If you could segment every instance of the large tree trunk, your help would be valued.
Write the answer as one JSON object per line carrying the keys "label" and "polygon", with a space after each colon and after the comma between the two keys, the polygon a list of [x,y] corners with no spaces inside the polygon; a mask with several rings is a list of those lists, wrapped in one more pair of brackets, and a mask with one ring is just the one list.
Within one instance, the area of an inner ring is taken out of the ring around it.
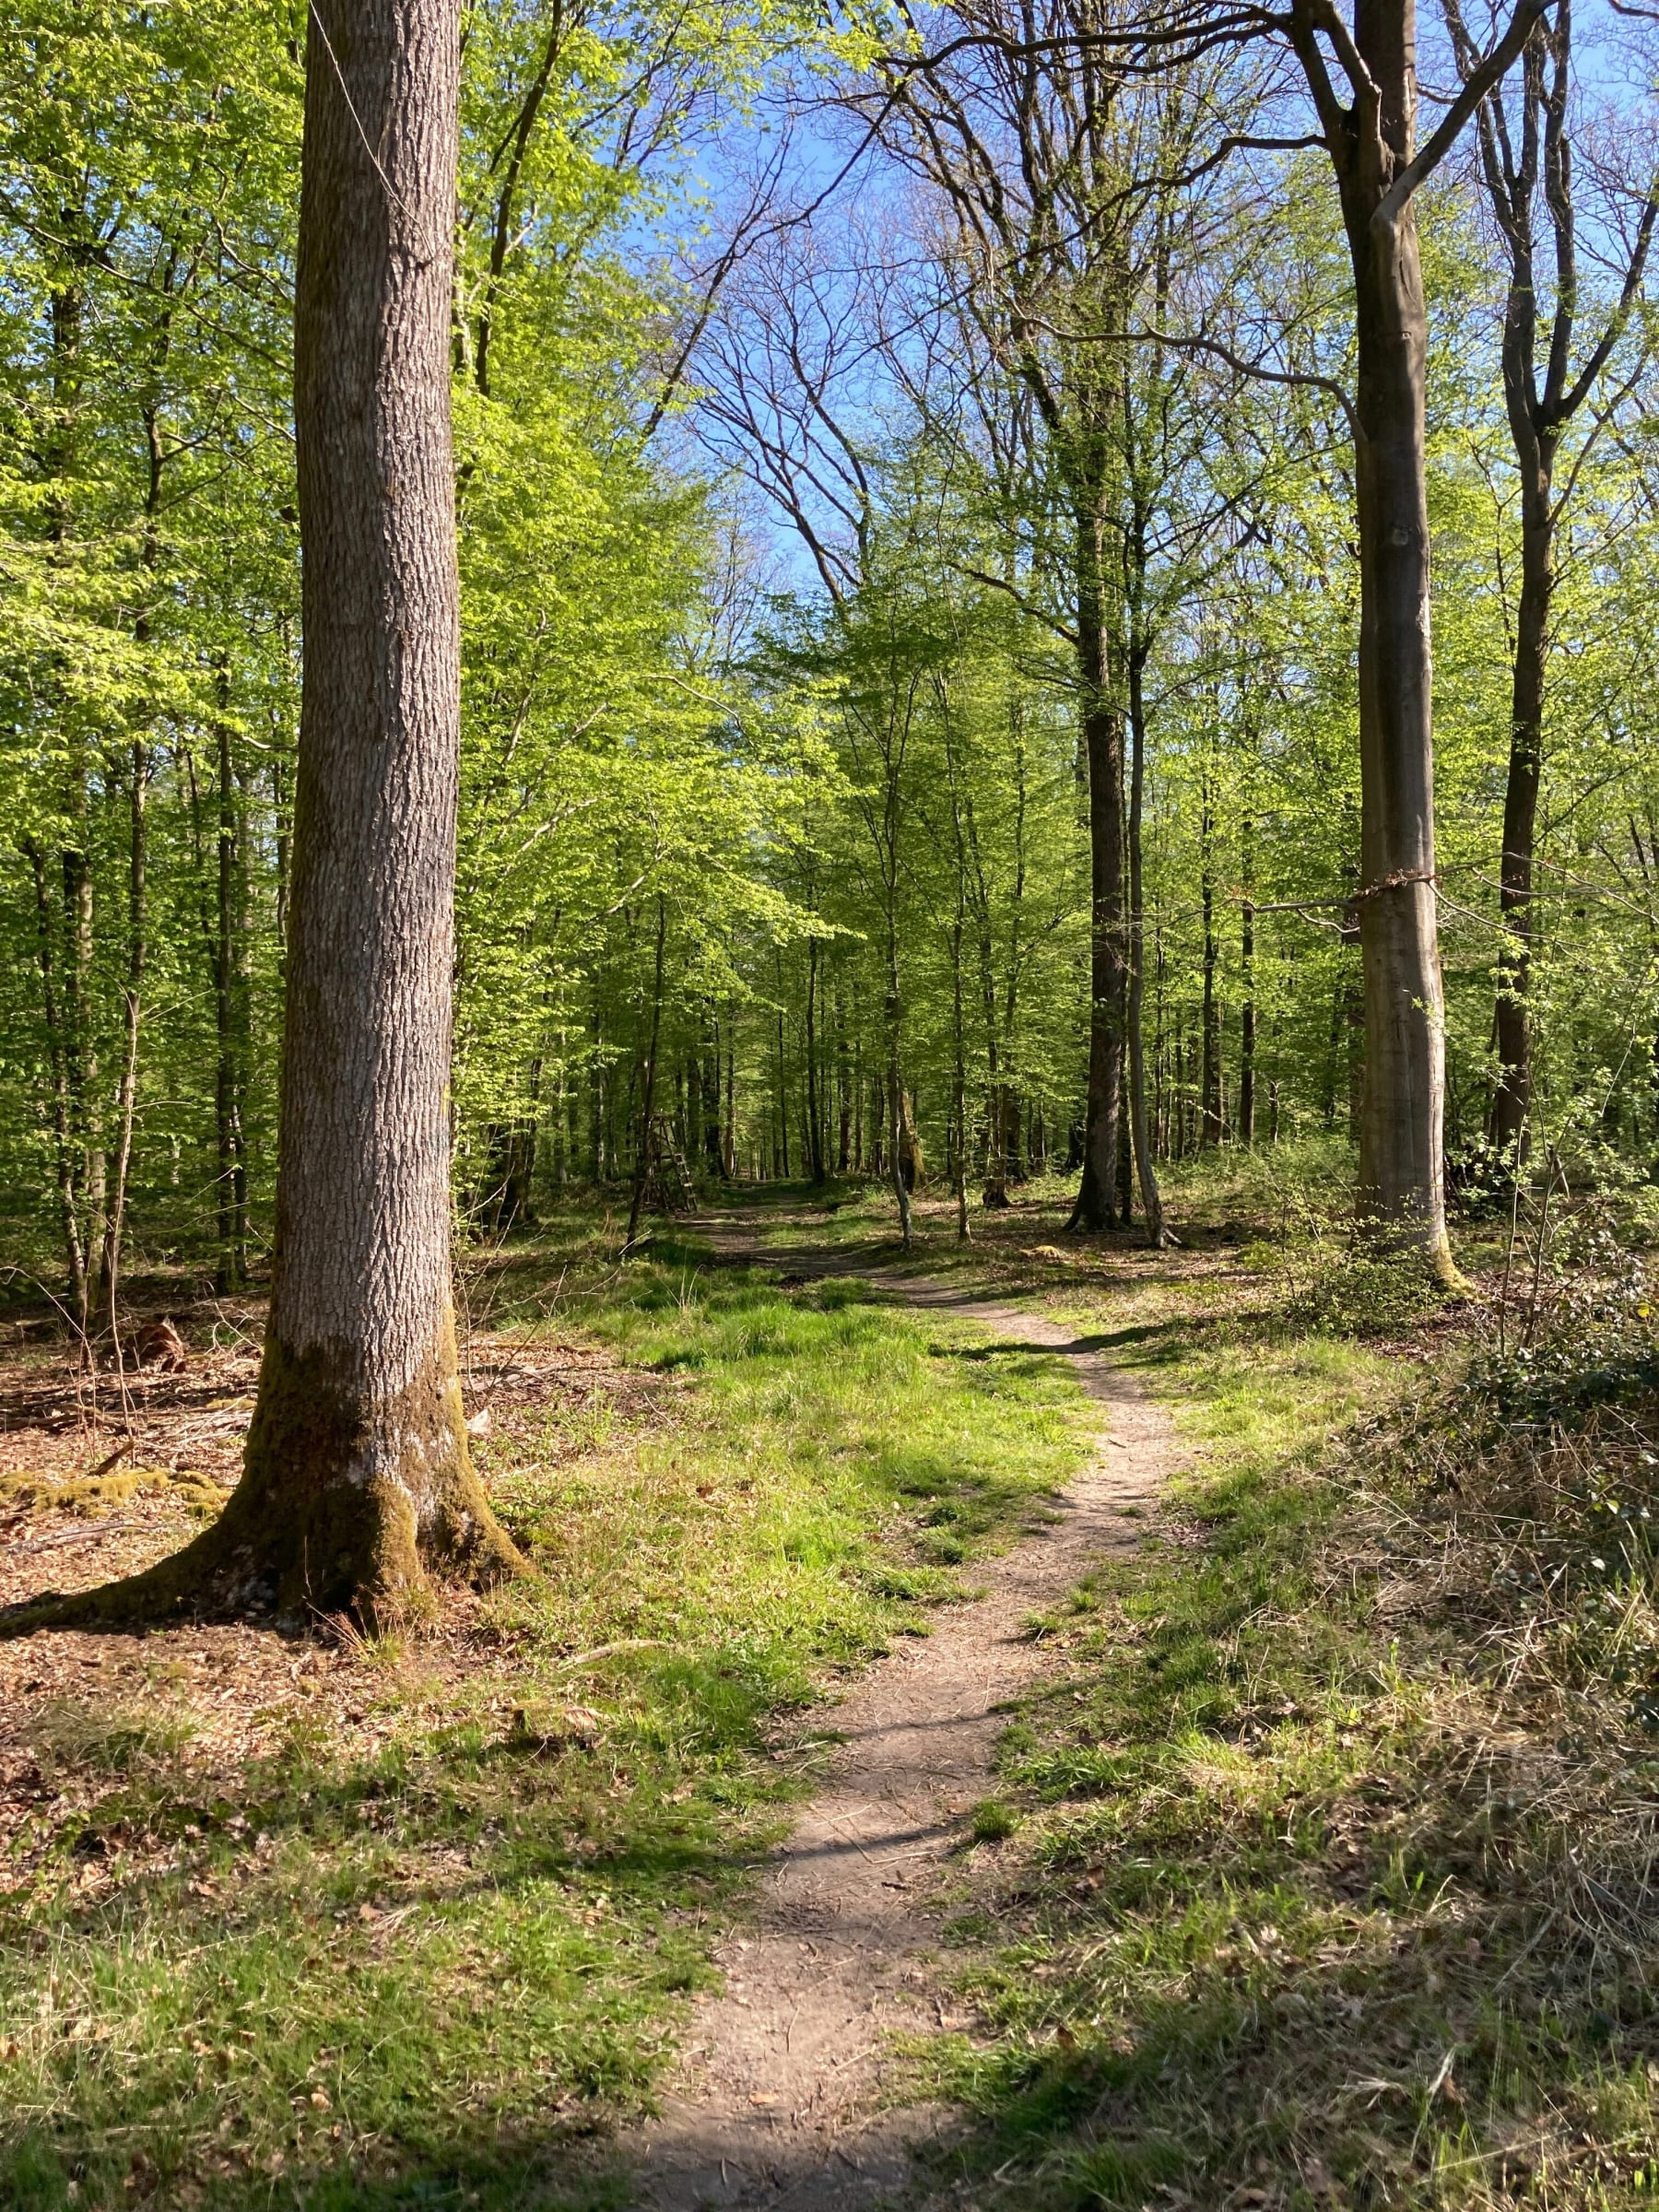
{"label": "large tree trunk", "polygon": [[262,1375],[242,1481],[222,1522],[219,1548],[240,1558],[281,1607],[384,1605],[435,1571],[499,1571],[513,1562],[470,1464],[459,1387],[452,1298],[449,1097],[459,711],[459,632],[448,362],[458,98],[458,0],[319,0],[307,42],[304,154],[296,319],[296,391],[305,653],[290,911],[273,1292]]}
{"label": "large tree trunk", "polygon": [[1430,578],[1425,446],[1426,318],[1415,215],[1409,199],[1387,220],[1381,204],[1398,167],[1410,158],[1416,116],[1412,9],[1395,0],[1374,0],[1357,13],[1356,36],[1382,95],[1380,161],[1365,145],[1347,162],[1342,193],[1357,288],[1356,465],[1361,602],[1359,672],[1362,804],[1359,914],[1365,991],[1365,1070],[1360,1121],[1359,1203],[1363,1222],[1386,1247],[1417,1255],[1443,1281],[1456,1279],[1445,1227],[1442,1144],[1444,1073],[1443,1006],[1436,912],[1431,700]]}
{"label": "large tree trunk", "polygon": [[296,363],[306,657],[295,821],[273,1291],[260,1385],[241,1481],[220,1521],[183,1554],[130,1583],[33,1611],[28,1620],[165,1612],[192,1603],[304,1613],[394,1607],[433,1571],[477,1576],[512,1568],[517,1556],[491,1516],[469,1458],[457,1372],[451,1279],[448,1112],[460,653],[448,363],[458,82],[457,0],[317,0],[308,41]]}

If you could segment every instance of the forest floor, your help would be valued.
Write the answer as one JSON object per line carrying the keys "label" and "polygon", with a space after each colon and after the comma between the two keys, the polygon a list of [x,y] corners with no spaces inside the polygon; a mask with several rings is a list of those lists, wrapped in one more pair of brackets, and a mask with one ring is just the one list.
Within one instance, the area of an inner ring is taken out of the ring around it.
{"label": "forest floor", "polygon": [[[558,2207],[883,2202],[967,2207],[1638,2205],[1659,2184],[1652,1877],[1659,1855],[1658,1653],[1635,1536],[1659,1425],[1640,1408],[1549,1452],[1547,1514],[1459,1392],[1495,1294],[1430,1314],[1321,1245],[1280,1190],[1217,1172],[1175,1193],[1180,1251],[1064,1238],[1058,1190],[1034,1189],[959,1250],[947,1206],[924,1203],[916,1253],[898,1254],[880,1193],[793,1194],[672,1229],[623,1267],[615,1220],[582,1214],[474,1261],[467,1407],[482,1469],[537,1579],[378,1640],[335,1621],[290,1641],[237,1624],[0,1644],[0,2202],[41,2212],[73,2206]],[[251,1406],[259,1315],[155,1284],[189,1347],[182,1371],[79,1384],[41,1317],[17,1312],[0,1351],[1,1599],[92,1583],[181,1543],[223,1494]]]}
{"label": "forest floor", "polygon": [[[905,2192],[918,2144],[947,2140],[951,2116],[935,2104],[895,2105],[885,2090],[901,2039],[938,2028],[970,2028],[938,1964],[941,1912],[972,1892],[966,1854],[1009,1833],[1012,1819],[995,1797],[997,1746],[1014,1705],[1046,1672],[1041,1622],[1095,1567],[1135,1549],[1144,1518],[1156,1510],[1171,1458],[1169,1418],[1070,1328],[890,1267],[863,1274],[912,1306],[968,1320],[1002,1341],[969,1350],[977,1361],[1034,1349],[1057,1353],[1104,1413],[1090,1460],[1016,1547],[990,1564],[971,1599],[944,1617],[931,1634],[881,1658],[833,1712],[839,1746],[788,1840],[771,1858],[747,1932],[723,1950],[725,1989],[701,2018],[665,2109],[620,2148],[633,2158],[646,2199],[662,2212],[696,2212],[703,2205],[787,2205],[793,2212],[849,2212]],[[786,1277],[803,1287],[858,1269],[858,1255],[812,1242],[809,1233],[774,1254]],[[750,1262],[757,1247],[731,1217],[698,1223],[722,1261]]]}

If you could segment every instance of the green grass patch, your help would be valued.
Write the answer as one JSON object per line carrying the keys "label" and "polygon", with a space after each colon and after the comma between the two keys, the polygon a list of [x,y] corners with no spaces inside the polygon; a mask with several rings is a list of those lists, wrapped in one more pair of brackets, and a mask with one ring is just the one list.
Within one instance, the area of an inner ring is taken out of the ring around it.
{"label": "green grass patch", "polygon": [[[304,1711],[288,1713],[276,1742],[210,1789],[159,1636],[151,1697],[104,1708],[91,1692],[42,1702],[32,1734],[41,1802],[18,1840],[0,1909],[0,2202],[31,2212],[78,2206],[523,2207],[620,2200],[572,2178],[571,2139],[648,2103],[693,1991],[712,1983],[711,1947],[741,1906],[742,1884],[814,1769],[804,1712],[817,1696],[962,1590],[958,1567],[1010,1540],[1080,1461],[1084,1423],[1065,1363],[1028,1354],[962,1359],[983,1340],[959,1320],[910,1312],[849,1282],[794,1292],[671,1243],[618,1271],[596,1227],[584,1250],[509,1249],[476,1293],[496,1328],[610,1347],[629,1384],[480,1441],[494,1495],[538,1574],[420,1635],[354,1653],[377,1746],[348,1757]],[[465,1664],[441,1663],[458,1635]]]}
{"label": "green grass patch", "polygon": [[1651,1978],[1658,1754],[1641,1699],[1659,1658],[1650,1551],[1630,1537],[1652,1481],[1634,1433],[1495,1444],[1468,1411],[1455,1338],[1425,1363],[1308,1322],[1277,1268],[1248,1264],[1221,1278],[1182,1255],[1104,1295],[1065,1289],[1033,1269],[1033,1288],[1146,1378],[1195,1457],[1141,1557],[1099,1573],[1049,1625],[1064,1671],[1028,1704],[1005,1741],[997,1814],[1013,1836],[957,1924],[959,1984],[979,2014],[978,2031],[911,2045],[911,2085],[959,2101],[973,2120],[942,2164],[970,2202],[1064,2212],[1096,2206],[1612,2207],[1650,2203],[1658,2175],[1659,2012]]}

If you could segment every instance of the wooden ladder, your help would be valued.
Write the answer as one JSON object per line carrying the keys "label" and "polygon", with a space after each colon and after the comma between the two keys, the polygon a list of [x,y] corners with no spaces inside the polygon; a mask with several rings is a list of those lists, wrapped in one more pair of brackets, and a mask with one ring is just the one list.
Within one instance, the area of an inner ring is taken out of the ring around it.
{"label": "wooden ladder", "polygon": [[671,1214],[694,1211],[699,1202],[689,1166],[678,1144],[670,1117],[664,1113],[653,1114],[648,1135],[651,1159],[645,1197],[653,1210]]}

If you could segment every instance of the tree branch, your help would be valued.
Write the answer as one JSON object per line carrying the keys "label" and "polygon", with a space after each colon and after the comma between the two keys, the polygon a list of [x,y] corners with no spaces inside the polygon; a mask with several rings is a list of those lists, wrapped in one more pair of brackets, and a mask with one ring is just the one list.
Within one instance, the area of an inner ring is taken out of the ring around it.
{"label": "tree branch", "polygon": [[1399,172],[1370,218],[1373,229],[1392,229],[1418,186],[1435,170],[1453,146],[1470,116],[1519,55],[1547,6],[1547,0],[1519,0],[1504,35],[1465,78],[1462,90],[1428,142]]}

